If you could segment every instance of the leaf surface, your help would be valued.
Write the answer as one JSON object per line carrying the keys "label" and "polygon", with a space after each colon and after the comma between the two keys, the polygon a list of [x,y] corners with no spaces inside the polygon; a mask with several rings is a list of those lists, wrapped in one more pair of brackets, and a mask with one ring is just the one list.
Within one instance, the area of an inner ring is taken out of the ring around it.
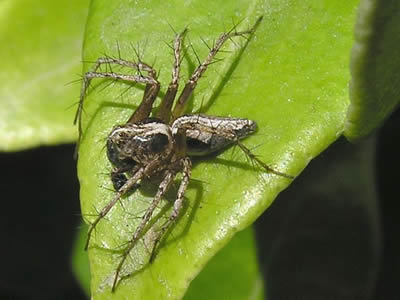
{"label": "leaf surface", "polygon": [[1,58],[0,90],[0,151],[12,151],[25,149],[44,144],[56,144],[76,141],[76,128],[72,125],[73,116],[79,90],[79,83],[67,85],[71,81],[78,79],[81,66],[81,52],[83,32],[88,10],[88,1],[73,0],[69,1],[62,0],[58,1],[45,0],[40,2],[29,0],[8,1],[0,1],[0,21],[4,25],[0,27],[0,54]]}
{"label": "leaf surface", "polygon": [[351,55],[351,69],[352,79],[350,85],[351,104],[349,110],[344,134],[348,139],[356,141],[370,134],[375,129],[380,127],[398,105],[400,101],[400,60],[399,52],[400,48],[400,3],[396,1],[362,0],[359,8],[355,30],[355,39]]}

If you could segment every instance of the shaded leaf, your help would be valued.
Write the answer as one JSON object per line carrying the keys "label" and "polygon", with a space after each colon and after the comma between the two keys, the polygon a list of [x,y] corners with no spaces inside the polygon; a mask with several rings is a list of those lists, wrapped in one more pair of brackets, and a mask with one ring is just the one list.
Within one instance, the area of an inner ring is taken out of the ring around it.
{"label": "shaded leaf", "polygon": [[351,140],[356,140],[364,137],[371,133],[375,128],[380,127],[385,120],[396,107],[400,101],[400,58],[398,54],[400,49],[400,2],[394,1],[362,0],[360,4],[355,31],[355,40],[351,55],[351,70],[352,78],[350,86],[351,104],[349,108],[345,131],[346,137]]}

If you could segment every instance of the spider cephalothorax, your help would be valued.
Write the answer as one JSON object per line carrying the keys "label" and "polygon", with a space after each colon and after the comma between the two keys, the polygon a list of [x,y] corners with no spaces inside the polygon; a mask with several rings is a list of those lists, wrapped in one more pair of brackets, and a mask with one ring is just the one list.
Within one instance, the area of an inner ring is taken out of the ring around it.
{"label": "spider cephalothorax", "polygon": [[[100,211],[95,219],[91,222],[85,249],[89,246],[91,234],[100,220],[104,218],[121,197],[133,189],[143,178],[161,177],[161,182],[155,195],[127,244],[116,270],[112,287],[114,289],[118,281],[122,267],[129,254],[137,242],[144,233],[145,229],[158,205],[178,173],[182,173],[182,178],[172,210],[166,221],[158,231],[155,237],[151,259],[153,258],[154,250],[165,232],[177,219],[181,210],[185,192],[189,182],[192,166],[190,157],[205,155],[219,151],[232,144],[236,144],[249,157],[268,172],[288,178],[292,177],[268,167],[239,141],[252,133],[256,130],[256,122],[242,118],[218,117],[199,114],[195,115],[182,115],[186,104],[196,86],[198,81],[211,63],[222,46],[227,40],[239,36],[244,36],[252,34],[262,19],[260,17],[251,29],[240,32],[234,28],[229,32],[221,34],[214,44],[205,60],[195,70],[187,82],[177,100],[173,109],[174,100],[178,90],[182,42],[186,30],[176,36],[173,47],[175,59],[172,70],[172,79],[162,100],[157,113],[154,117],[150,117],[153,105],[160,89],[160,84],[152,67],[141,61],[133,62],[117,58],[106,57],[98,59],[92,71],[84,74],[79,106],[75,120],[79,122],[79,133],[82,134],[81,115],[84,100],[88,86],[93,78],[106,78],[144,84],[146,85],[143,100],[125,125],[116,126],[107,137],[107,156],[113,167],[111,177],[116,193],[113,199],[104,207]],[[98,72],[99,67],[104,64],[109,65],[113,64],[137,70],[137,75],[129,75],[112,72]]]}
{"label": "spider cephalothorax", "polygon": [[129,123],[123,126],[119,126],[113,129],[107,139],[107,154],[110,161],[115,167],[125,169],[127,162],[132,161],[136,164],[147,164],[155,159],[164,160],[170,156],[174,147],[174,141],[170,127],[164,123],[158,122],[154,122],[150,123],[145,123],[133,124]]}

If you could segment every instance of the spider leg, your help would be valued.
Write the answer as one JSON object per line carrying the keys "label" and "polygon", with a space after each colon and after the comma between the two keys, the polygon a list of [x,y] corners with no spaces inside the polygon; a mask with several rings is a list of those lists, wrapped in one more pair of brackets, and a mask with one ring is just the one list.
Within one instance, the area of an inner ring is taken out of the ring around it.
{"label": "spider leg", "polygon": [[185,106],[203,73],[207,70],[208,65],[210,65],[219,51],[223,45],[227,40],[237,36],[242,36],[252,34],[262,19],[261,16],[256,22],[251,29],[244,31],[239,32],[235,30],[235,26],[231,31],[221,34],[211,49],[208,55],[204,61],[198,66],[186,84],[175,105],[174,109],[172,113],[174,119],[178,118],[184,112]]}
{"label": "spider leg", "polygon": [[235,141],[235,142],[239,147],[251,161],[253,161],[262,168],[268,173],[271,173],[280,176],[290,179],[294,179],[294,176],[290,175],[277,171],[266,164],[255,155],[254,153],[238,140]]}
{"label": "spider leg", "polygon": [[175,60],[173,65],[172,72],[172,79],[168,87],[168,89],[159,107],[159,110],[157,114],[157,118],[161,119],[163,121],[168,125],[170,117],[172,106],[177,92],[179,84],[179,78],[181,59],[182,41],[188,29],[184,29],[181,33],[177,35],[175,39],[173,48]]}
{"label": "spider leg", "polygon": [[145,227],[148,223],[154,211],[160,202],[163,196],[167,191],[170,185],[173,181],[176,176],[176,171],[167,171],[151,204],[147,209],[140,223],[137,227],[130,241],[128,246],[125,250],[119,263],[116,269],[113,283],[112,287],[112,291],[114,291],[117,284],[122,267],[129,254],[136,244],[136,243],[142,235]]}
{"label": "spider leg", "polygon": [[115,204],[119,201],[124,194],[128,191],[145,175],[145,170],[147,170],[143,167],[142,167],[130,178],[127,181],[117,192],[113,198],[99,213],[97,217],[90,225],[87,236],[86,244],[84,249],[87,250],[90,242],[91,235],[96,226],[102,218],[104,218]]}
{"label": "spider leg", "polygon": [[[137,118],[141,117],[144,119],[150,114],[151,108],[143,108],[143,106],[148,106],[149,101],[152,104],[157,96],[160,85],[156,78],[156,73],[154,69],[146,63],[140,62],[132,62],[124,60],[120,58],[102,57],[97,60],[92,70],[86,73],[83,77],[78,108],[74,120],[74,124],[78,123],[78,129],[79,133],[78,144],[82,135],[82,120],[81,122],[84,100],[90,83],[93,78],[110,78],[116,80],[121,80],[146,84],[146,87],[150,86],[148,93],[145,93],[141,104],[135,112]],[[138,71],[140,75],[125,75],[112,72],[96,72],[103,64],[109,65],[114,64],[132,68]],[[141,70],[147,72],[149,76],[144,76],[140,74]],[[142,105],[145,101],[146,105]]]}
{"label": "spider leg", "polygon": [[86,244],[84,249],[87,250],[90,242],[91,235],[96,226],[108,213],[121,198],[124,195],[137,185],[137,182],[147,175],[152,173],[159,165],[159,161],[156,159],[143,168],[143,166],[133,169],[133,174],[122,186],[116,193],[112,200],[101,210],[97,217],[90,225],[87,236]]}
{"label": "spider leg", "polygon": [[165,223],[160,230],[154,242],[152,251],[150,259],[150,262],[152,262],[155,256],[156,249],[158,244],[168,229],[177,219],[179,215],[182,208],[185,193],[188,186],[191,174],[191,170],[192,166],[190,158],[187,157],[182,159],[182,169],[183,177],[177,193],[177,197],[174,203],[173,209],[169,217]]}
{"label": "spider leg", "polygon": [[143,99],[139,106],[138,107],[134,112],[130,118],[127,123],[137,123],[144,120],[145,119],[150,115],[152,108],[154,102],[158,94],[160,89],[160,85],[158,81],[155,81],[157,82],[147,84]]}

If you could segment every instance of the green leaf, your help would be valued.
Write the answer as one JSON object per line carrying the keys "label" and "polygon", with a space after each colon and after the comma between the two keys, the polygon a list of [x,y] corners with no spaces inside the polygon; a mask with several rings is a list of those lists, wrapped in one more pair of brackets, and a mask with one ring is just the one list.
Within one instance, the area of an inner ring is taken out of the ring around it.
{"label": "green leaf", "polygon": [[74,243],[72,257],[72,269],[74,273],[76,278],[77,278],[87,294],[90,295],[90,275],[89,262],[87,254],[84,250],[84,246],[86,242],[87,232],[87,226],[83,225],[77,234],[76,239]]}
{"label": "green leaf", "polygon": [[194,279],[183,299],[188,300],[204,299],[205,290],[207,299],[211,300],[228,299],[236,300],[249,299],[264,299],[263,294],[263,281],[258,269],[258,265],[255,248],[254,233],[251,227],[247,229],[237,233],[228,244],[209,261],[199,275]]}
{"label": "green leaf", "polygon": [[[121,57],[136,60],[132,45],[142,53],[143,60],[152,64],[160,71],[159,79],[164,94],[169,81],[173,58],[167,45],[174,37],[172,26],[177,32],[189,27],[189,35],[184,45],[191,44],[200,58],[206,57],[208,50],[202,40],[210,44],[223,32],[240,22],[239,29],[248,29],[261,14],[265,18],[245,48],[245,40],[238,38],[226,44],[225,51],[218,56],[225,60],[211,66],[195,91],[191,111],[201,111],[211,115],[245,117],[258,121],[259,132],[244,141],[264,161],[280,171],[293,175],[298,174],[308,162],[342,134],[348,105],[349,58],[357,1],[247,1],[177,1],[165,3],[154,1],[134,3],[126,0],[116,1],[94,0],[91,5],[84,43],[84,61],[94,61],[105,54],[118,57],[120,48]],[[181,299],[192,280],[215,254],[239,231],[247,227],[270,205],[277,194],[292,182],[285,178],[255,171],[239,149],[231,148],[214,158],[196,163],[192,175],[193,179],[186,194],[186,206],[181,218],[161,246],[154,262],[149,265],[146,245],[151,244],[153,230],[162,223],[170,205],[165,201],[166,209],[159,213],[154,226],[137,246],[124,266],[123,274],[132,274],[120,282],[113,295],[110,286],[120,258],[121,246],[128,241],[140,218],[154,195],[157,183],[145,182],[140,189],[116,205],[105,219],[98,224],[89,251],[92,276],[91,287],[93,299]],[[115,124],[124,124],[140,102],[144,88],[117,82],[108,86],[109,81],[96,80],[86,100],[83,121],[84,130],[78,166],[81,185],[82,210],[88,221],[111,200],[114,194],[109,176],[111,168],[105,153],[105,140]],[[198,63],[190,48],[182,64],[182,82]],[[166,199],[173,201],[176,191],[171,190]],[[89,70],[92,64],[84,64],[84,71]]]}
{"label": "green leaf", "polygon": [[350,86],[351,105],[349,109],[345,132],[346,137],[351,140],[358,140],[368,135],[375,129],[380,126],[400,102],[400,58],[399,54],[400,44],[400,3],[396,1],[363,0],[360,4],[355,31],[355,41],[352,51],[351,68],[352,78]]}
{"label": "green leaf", "polygon": [[[252,228],[248,228],[234,236],[232,240],[215,256],[210,260],[198,276],[194,280],[191,284],[186,294],[184,299],[188,300],[203,299],[204,290],[207,290],[207,299],[226,299],[239,300],[248,298],[251,299],[263,299],[263,288],[261,274],[259,273],[256,255],[254,236]],[[76,276],[87,293],[90,294],[90,279],[89,262],[84,247],[86,241],[87,227],[83,226],[79,232],[78,237],[75,243],[73,257],[73,269]]]}
{"label": "green leaf", "polygon": [[2,108],[0,114],[0,151],[20,150],[43,144],[56,144],[75,141],[76,137],[76,129],[72,125],[74,109],[72,105],[76,103],[79,90],[79,84],[66,86],[67,83],[75,79],[79,79],[78,75],[81,67],[80,58],[84,25],[87,17],[88,1],[75,0],[69,1],[64,0],[58,1],[45,0],[40,2],[29,0],[6,0],[0,2],[0,18],[3,25],[0,29],[0,56],[2,56],[0,78],[0,104]]}

